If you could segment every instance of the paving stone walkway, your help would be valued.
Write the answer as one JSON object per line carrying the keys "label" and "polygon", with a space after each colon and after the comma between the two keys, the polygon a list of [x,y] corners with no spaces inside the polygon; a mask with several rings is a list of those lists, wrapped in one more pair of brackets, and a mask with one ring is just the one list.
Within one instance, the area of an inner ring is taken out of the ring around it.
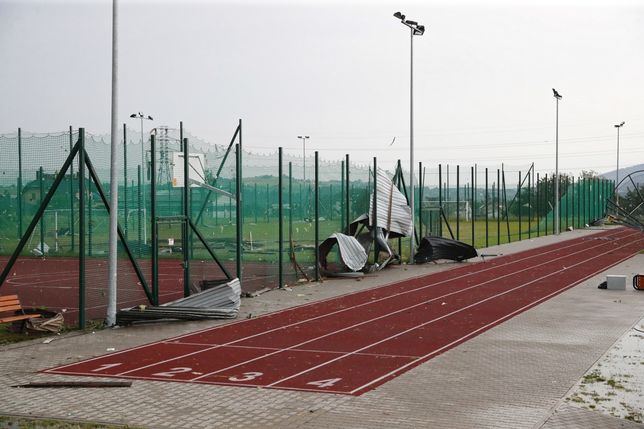
{"label": "paving stone walkway", "polygon": [[[596,289],[607,273],[631,275],[644,269],[644,255],[637,256],[417,367],[368,393],[358,397],[339,395],[250,388],[147,381],[135,381],[131,388],[93,389],[19,389],[10,386],[31,381],[89,379],[36,373],[39,370],[108,353],[109,347],[119,350],[208,327],[221,322],[206,321],[148,324],[79,335],[74,333],[60,337],[48,344],[37,341],[0,347],[0,414],[114,423],[150,428],[392,428],[628,428],[644,426],[573,406],[562,399],[591,366],[631,327],[644,316],[644,293],[629,288],[625,291],[607,291]],[[291,291],[274,291],[243,301],[240,318],[264,313],[451,267],[447,264],[399,267],[360,280],[335,280],[293,287]],[[573,231],[559,237],[545,237],[484,250],[484,253],[507,253],[591,233],[591,231]]]}

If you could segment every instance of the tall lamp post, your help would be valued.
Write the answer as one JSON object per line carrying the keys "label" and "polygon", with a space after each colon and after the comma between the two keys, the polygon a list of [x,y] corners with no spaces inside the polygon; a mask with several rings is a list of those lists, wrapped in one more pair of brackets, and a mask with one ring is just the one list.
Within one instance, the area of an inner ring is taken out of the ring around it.
{"label": "tall lamp post", "polygon": [[556,154],[555,177],[554,176],[555,184],[555,197],[554,216],[555,234],[558,235],[560,234],[559,216],[559,181],[558,158],[558,109],[559,101],[563,97],[555,90],[557,89],[552,88],[553,94],[556,100]]}
{"label": "tall lamp post", "polygon": [[616,200],[618,207],[619,205],[619,196],[618,192],[617,187],[619,183],[619,138],[620,128],[626,124],[623,120],[620,124],[617,124],[613,126],[617,129],[617,155],[616,170],[615,191]]}
{"label": "tall lamp post", "polygon": [[297,138],[302,140],[303,148],[303,182],[306,182],[306,140],[310,138],[311,137],[306,135],[304,136],[297,136],[299,137]]}
{"label": "tall lamp post", "polygon": [[414,144],[413,121],[413,40],[414,36],[422,36],[425,31],[424,25],[419,25],[416,21],[406,20],[406,17],[400,12],[396,12],[393,16],[401,21],[401,23],[410,29],[410,179],[409,183],[410,195],[410,204],[412,220],[412,233],[410,241],[410,254],[409,263],[413,265],[415,250],[415,241],[414,220],[415,213],[414,204]]}
{"label": "tall lamp post", "polygon": [[[151,116],[138,112],[130,115],[130,118],[139,118],[141,126],[140,128],[141,132],[141,156],[142,154],[141,162],[142,170],[145,171],[145,156],[143,124],[143,120],[154,120]],[[141,185],[141,195],[143,207],[143,224],[146,225],[145,206],[145,174],[143,174]],[[144,243],[147,243],[147,238],[146,229],[144,225],[143,229],[144,235]]]}

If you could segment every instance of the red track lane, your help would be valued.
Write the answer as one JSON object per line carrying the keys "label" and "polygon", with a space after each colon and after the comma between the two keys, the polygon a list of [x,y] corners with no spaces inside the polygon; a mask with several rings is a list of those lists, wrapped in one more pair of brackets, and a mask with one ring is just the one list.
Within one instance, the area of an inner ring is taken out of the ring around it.
{"label": "red track lane", "polygon": [[361,394],[444,351],[626,259],[642,248],[644,234],[621,229],[498,258],[491,262],[465,265],[461,268],[424,276],[326,300],[219,327],[45,371],[52,373],[253,386],[351,394]]}

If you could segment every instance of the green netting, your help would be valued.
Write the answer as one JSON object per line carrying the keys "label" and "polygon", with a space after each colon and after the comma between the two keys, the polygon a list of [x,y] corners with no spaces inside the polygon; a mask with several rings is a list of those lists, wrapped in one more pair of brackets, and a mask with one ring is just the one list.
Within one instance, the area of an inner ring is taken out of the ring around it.
{"label": "green netting", "polygon": [[[237,170],[235,149],[226,144],[210,144],[185,132],[191,157],[198,157],[204,165],[203,177],[191,176],[225,192],[219,194],[199,185],[190,186],[190,216],[212,251],[233,277],[237,274],[237,210],[241,214],[242,286],[246,292],[278,286],[281,267],[284,284],[292,284],[305,275],[313,279],[315,268],[315,158],[284,154],[282,161],[282,200],[279,196],[279,155],[242,152],[241,206],[236,205]],[[554,192],[552,176],[538,175],[529,167],[488,166],[487,177],[484,167],[461,166],[443,165],[440,170],[434,166],[415,172],[415,214],[417,234],[453,237],[480,247],[553,233]],[[183,187],[177,185],[177,164],[182,153],[181,130],[158,126],[155,130],[156,215],[158,219],[159,285],[160,304],[181,297],[185,291],[224,277],[224,273],[203,243],[183,227]],[[0,266],[5,265],[78,137],[78,131],[47,134],[14,133],[0,136]],[[37,228],[30,237],[15,269],[35,279],[47,278],[71,290],[66,308],[78,308],[79,181],[77,159],[62,181]],[[119,168],[119,220],[128,244],[148,284],[152,279],[152,157],[150,136],[128,128],[120,133]],[[335,232],[344,232],[350,221],[367,212],[373,185],[372,165],[358,165],[345,158],[319,161],[319,242]],[[86,251],[88,271],[87,309],[96,309],[99,318],[106,303],[107,277],[108,217],[95,186],[88,183],[86,198]],[[564,175],[560,193],[561,228],[579,228],[605,214],[606,200],[613,192],[609,181],[588,178],[574,180]],[[105,193],[109,193],[110,136],[86,134],[85,146]],[[119,257],[119,304],[146,303],[144,291],[120,244]],[[29,286],[36,292],[29,305],[54,306],[47,301],[54,291],[35,280]],[[409,252],[409,239],[396,240],[391,245],[407,260]],[[393,178],[398,164],[391,160],[377,161]],[[190,284],[184,286],[184,251],[190,261]],[[49,267],[57,261],[70,273],[56,277]],[[279,222],[283,222],[282,263],[279,267]],[[400,172],[409,191],[409,171]],[[329,257],[329,262],[339,262],[337,253]],[[46,254],[44,259],[37,257],[38,252]]]}

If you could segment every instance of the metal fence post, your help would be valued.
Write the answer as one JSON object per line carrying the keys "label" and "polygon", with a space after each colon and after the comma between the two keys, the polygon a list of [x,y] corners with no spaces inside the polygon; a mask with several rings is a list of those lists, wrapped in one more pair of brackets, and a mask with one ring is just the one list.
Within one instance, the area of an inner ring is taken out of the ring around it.
{"label": "metal fence post", "polygon": [[[374,260],[374,264],[376,264],[378,260],[379,250],[378,244],[376,240],[377,218],[377,158],[373,156],[373,175],[374,179],[373,184],[373,203],[372,220],[371,222],[373,230]],[[414,232],[412,227],[412,241]],[[412,214],[412,226],[413,224],[413,212]]]}
{"label": "metal fence post", "polygon": [[124,167],[123,169],[124,173],[124,187],[123,191],[124,211],[124,232],[126,241],[129,241],[128,236],[129,236],[128,229],[128,196],[127,192],[128,188],[127,163],[127,137],[126,124],[123,124],[123,143]]}
{"label": "metal fence post", "polygon": [[22,238],[23,230],[23,213],[22,180],[22,137],[21,128],[18,128],[18,169],[17,192],[17,203],[18,225],[18,238]]}
{"label": "metal fence post", "polygon": [[423,173],[422,160],[419,164],[418,183],[419,184],[418,189],[419,194],[418,197],[418,215],[419,243],[423,236],[423,225],[422,210],[423,192],[424,182],[423,177]]}
{"label": "metal fence post", "polygon": [[319,223],[319,201],[320,197],[319,192],[319,164],[318,151],[315,151],[315,205],[314,203],[315,211],[315,278],[316,282],[320,280],[319,265]]}
{"label": "metal fence post", "polygon": [[[183,261],[184,297],[190,296],[190,285],[191,281],[190,274],[190,255],[192,247],[189,232],[190,206],[190,184],[189,143],[187,138],[183,138],[182,142],[183,150],[183,172],[184,179],[183,196],[182,200],[183,204],[182,210],[184,219],[182,223],[183,237],[183,241],[182,245],[183,249]],[[237,237],[237,244],[239,244],[240,237]],[[237,201],[237,211],[239,208],[239,201]]]}
{"label": "metal fence post", "polygon": [[[42,205],[43,200],[44,196],[44,173],[42,165],[38,170],[39,192],[40,205]],[[43,256],[45,256],[44,241],[45,227],[45,223],[44,212],[40,222],[40,250]]]}
{"label": "metal fence post", "polygon": [[475,196],[474,198],[475,193],[474,182],[475,184],[474,166],[472,166],[471,169],[471,226],[471,232],[472,246],[475,246]]}
{"label": "metal fence post", "polygon": [[540,197],[539,188],[540,190],[539,183],[539,173],[536,173],[535,192],[535,209],[537,220],[536,230],[537,236],[538,238],[540,235]]}
{"label": "metal fence post", "polygon": [[85,237],[85,154],[85,128],[79,128],[79,168],[78,178],[79,196],[79,328],[84,330],[85,324]]}
{"label": "metal fence post", "polygon": [[457,240],[460,240],[460,165],[457,164],[456,169],[456,236]]}
{"label": "metal fence post", "polygon": [[345,209],[346,213],[345,217],[346,221],[345,229],[348,233],[349,227],[351,221],[350,202],[351,201],[350,196],[350,163],[349,154],[345,154],[345,167],[346,171],[345,176]]}
{"label": "metal fence post", "polygon": [[137,164],[137,203],[138,207],[137,214],[137,227],[138,253],[138,257],[141,258],[142,256],[142,209],[143,211],[142,202],[141,184],[142,180],[142,166]]}
{"label": "metal fence post", "polygon": [[[69,183],[70,205],[70,222],[71,244],[71,251],[73,252],[75,249],[75,223],[74,202],[73,181],[74,170],[73,166],[74,166],[73,160],[70,165],[70,178]],[[71,154],[73,147],[73,131],[72,126],[69,126],[69,149]]]}
{"label": "metal fence post", "polygon": [[522,174],[520,170],[519,173],[519,178],[517,190],[518,215],[518,231],[519,241],[523,240],[522,239],[522,209],[521,198],[522,178]]}
{"label": "metal fence post", "polygon": [[283,269],[283,189],[283,151],[282,147],[279,147],[278,152],[278,288],[284,288]]}
{"label": "metal fence post", "polygon": [[345,172],[344,159],[341,162],[341,187],[341,205],[340,209],[341,213],[341,230],[345,231],[344,230],[345,226],[347,222],[345,218],[345,194],[344,196],[345,190]]}
{"label": "metal fence post", "polygon": [[[443,207],[442,194],[442,164],[439,163],[438,168],[438,180],[439,202],[439,236],[443,236],[442,226],[443,220],[441,214],[441,212]],[[413,213],[412,216],[413,218]]]}
{"label": "metal fence post", "polygon": [[501,187],[500,169],[497,168],[497,184],[496,188],[497,193],[496,198],[497,222],[497,245],[499,245],[501,241],[500,235],[500,231],[501,211],[500,212],[501,205],[500,193]]}
{"label": "metal fence post", "polygon": [[[151,251],[152,273],[152,288],[154,300],[155,300],[154,305],[158,305],[158,294],[159,290],[158,271],[158,226],[156,210],[156,198],[157,194],[156,189],[157,184],[156,173],[156,156],[155,135],[150,135],[150,157],[151,161],[150,182],[150,200],[151,240]],[[185,240],[182,244],[184,256],[184,258],[188,251]],[[184,292],[185,290],[185,279],[184,277]],[[144,228],[148,227],[144,224]],[[185,182],[183,186],[187,185]]]}
{"label": "metal fence post", "polygon": [[485,248],[489,247],[489,216],[488,209],[489,205],[488,184],[488,169],[486,166],[485,171]]}
{"label": "metal fence post", "polygon": [[236,252],[236,266],[237,276],[240,282],[242,282],[243,272],[242,266],[243,258],[243,224],[244,214],[243,177],[243,137],[242,133],[243,129],[242,124],[242,119],[239,119],[238,125],[239,131],[239,142],[236,146],[236,190],[237,194],[236,221],[236,231],[238,238]]}
{"label": "metal fence post", "polygon": [[289,252],[293,252],[293,238],[292,234],[293,226],[293,219],[292,215],[293,207],[292,184],[292,162],[289,161],[288,166],[288,196],[289,206],[288,213],[289,211],[288,228],[288,244]]}

